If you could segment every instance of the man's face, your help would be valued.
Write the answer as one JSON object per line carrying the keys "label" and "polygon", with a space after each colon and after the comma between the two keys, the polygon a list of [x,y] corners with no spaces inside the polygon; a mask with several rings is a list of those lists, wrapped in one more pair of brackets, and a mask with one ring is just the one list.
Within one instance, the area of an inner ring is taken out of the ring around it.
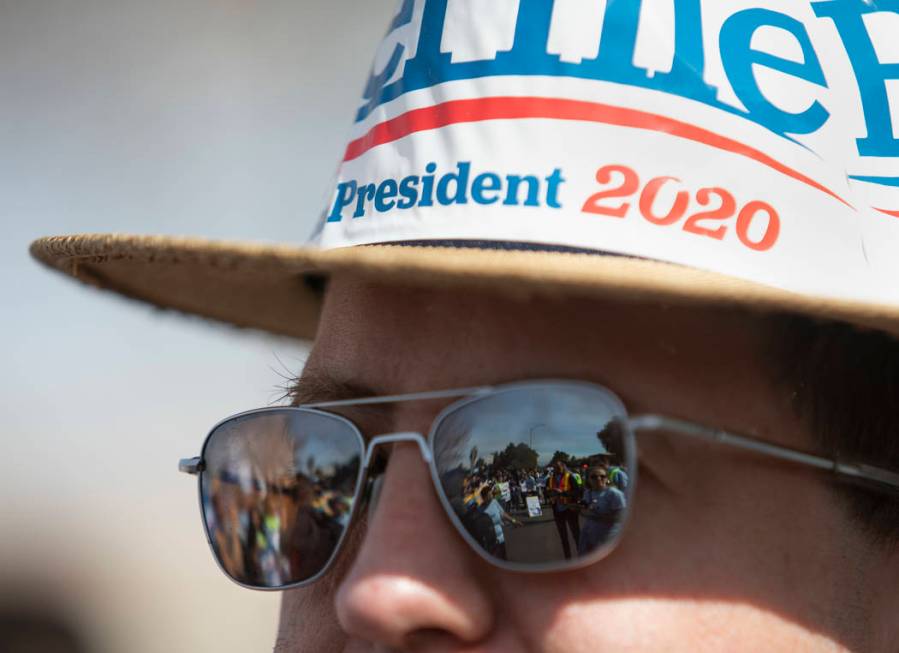
{"label": "man's face", "polygon": [[[870,573],[862,561],[871,559],[856,528],[850,526],[824,480],[815,473],[728,448],[663,433],[639,434],[640,477],[629,524],[618,547],[608,558],[581,570],[550,574],[512,573],[495,568],[476,555],[455,531],[436,497],[428,470],[415,445],[401,444],[392,451],[377,505],[354,532],[335,567],[315,586],[284,593],[278,651],[386,650],[439,651],[784,651],[868,649]],[[811,441],[789,408],[790,392],[772,383],[764,357],[767,335],[757,317],[706,310],[591,301],[517,301],[469,291],[389,289],[335,279],[329,291],[316,345],[303,373],[314,389],[350,384],[373,394],[384,395],[540,378],[581,379],[601,383],[620,395],[631,414],[661,413],[745,433],[792,447],[812,448]],[[369,437],[386,432],[427,431],[441,405],[411,401],[378,412],[369,408],[347,413]]]}
{"label": "man's face", "polygon": [[589,478],[592,483],[599,489],[605,488],[608,484],[608,480],[607,471],[602,468],[596,468],[591,470]]}

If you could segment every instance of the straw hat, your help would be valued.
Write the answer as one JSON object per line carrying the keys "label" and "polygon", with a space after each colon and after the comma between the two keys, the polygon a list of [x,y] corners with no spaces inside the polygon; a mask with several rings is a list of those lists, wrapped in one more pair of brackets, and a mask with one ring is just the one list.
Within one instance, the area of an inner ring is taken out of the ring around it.
{"label": "straw hat", "polygon": [[126,235],[77,235],[39,239],[30,248],[36,259],[81,281],[165,308],[299,338],[314,338],[320,304],[320,278],[342,272],[381,282],[432,287],[490,288],[511,296],[595,297],[798,312],[899,333],[899,187],[899,139],[894,137],[886,83],[895,73],[877,58],[890,14],[867,2],[839,11],[836,3],[798,4],[782,12],[754,6],[757,2],[701,2],[700,13],[631,12],[619,3],[525,3],[497,0],[485,10],[446,0],[404,0],[377,55],[328,204],[310,243],[269,245]]}

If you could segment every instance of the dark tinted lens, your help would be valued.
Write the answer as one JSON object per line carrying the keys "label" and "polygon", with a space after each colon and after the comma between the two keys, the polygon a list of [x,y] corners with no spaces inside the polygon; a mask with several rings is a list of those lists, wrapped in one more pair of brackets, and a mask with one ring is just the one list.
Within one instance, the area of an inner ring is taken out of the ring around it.
{"label": "dark tinted lens", "polygon": [[438,477],[446,500],[475,545],[494,558],[526,568],[535,568],[597,554],[612,545],[618,536],[626,516],[634,470],[633,439],[625,426],[624,408],[610,392],[588,384],[564,383],[549,385],[523,385],[470,401],[442,417],[433,436]]}
{"label": "dark tinted lens", "polygon": [[255,587],[274,588],[309,579],[322,571],[332,556],[348,524],[357,487],[363,447],[360,436],[350,424],[338,417],[294,409],[278,409],[252,413],[232,419],[216,428],[207,440],[203,455],[205,468],[201,475],[201,497],[205,523],[213,549],[222,567],[237,581]]}

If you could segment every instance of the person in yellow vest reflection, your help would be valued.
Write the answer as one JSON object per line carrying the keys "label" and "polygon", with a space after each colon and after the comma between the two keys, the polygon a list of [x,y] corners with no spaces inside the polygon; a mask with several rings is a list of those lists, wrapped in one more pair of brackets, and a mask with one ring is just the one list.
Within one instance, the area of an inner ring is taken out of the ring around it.
{"label": "person in yellow vest reflection", "polygon": [[578,501],[580,497],[580,482],[577,476],[570,471],[562,460],[558,459],[553,464],[554,468],[547,481],[547,496],[552,507],[552,513],[560,538],[565,558],[571,558],[571,550],[568,535],[568,530],[570,530],[576,545],[579,541],[580,537]]}

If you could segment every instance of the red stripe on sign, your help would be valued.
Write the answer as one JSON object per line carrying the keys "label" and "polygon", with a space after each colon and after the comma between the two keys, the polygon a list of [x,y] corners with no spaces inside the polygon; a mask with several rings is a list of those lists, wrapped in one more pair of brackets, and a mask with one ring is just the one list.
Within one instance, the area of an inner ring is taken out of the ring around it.
{"label": "red stripe on sign", "polygon": [[899,218],[899,210],[890,210],[874,207],[875,209],[876,210],[880,212],[890,216]]}
{"label": "red stripe on sign", "polygon": [[525,119],[551,119],[594,122],[661,132],[750,158],[778,172],[825,193],[851,208],[850,204],[837,194],[821,184],[752,147],[735,140],[688,123],[657,114],[604,104],[565,99],[533,97],[494,97],[451,101],[425,108],[412,110],[399,116],[376,125],[363,136],[349,143],[343,161],[350,161],[378,146],[398,140],[413,133],[432,130],[454,124],[496,120]]}

